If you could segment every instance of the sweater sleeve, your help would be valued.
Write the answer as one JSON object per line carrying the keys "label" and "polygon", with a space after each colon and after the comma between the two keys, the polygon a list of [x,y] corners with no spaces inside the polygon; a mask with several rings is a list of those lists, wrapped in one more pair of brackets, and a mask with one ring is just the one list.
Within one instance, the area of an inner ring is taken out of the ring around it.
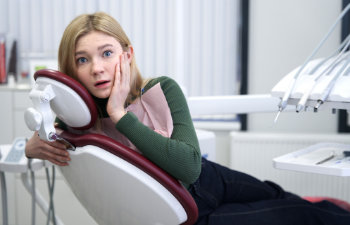
{"label": "sweater sleeve", "polygon": [[56,116],[55,123],[55,127],[57,127],[63,130],[67,130],[67,125],[63,122],[57,117]]}
{"label": "sweater sleeve", "polygon": [[153,80],[144,88],[147,90],[156,83],[160,82],[161,87],[168,103],[170,109],[173,122],[173,132],[170,138],[162,136],[140,122],[136,116],[131,112],[129,112],[116,124],[116,128],[122,133],[149,159],[179,180],[188,185],[194,182],[199,176],[201,169],[201,155],[198,141],[186,100],[180,88],[175,81],[167,77],[162,77]]}

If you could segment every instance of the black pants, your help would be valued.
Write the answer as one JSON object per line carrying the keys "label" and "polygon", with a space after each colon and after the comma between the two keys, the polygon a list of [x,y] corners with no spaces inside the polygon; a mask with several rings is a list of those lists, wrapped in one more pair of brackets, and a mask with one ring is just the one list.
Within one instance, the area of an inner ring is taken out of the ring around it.
{"label": "black pants", "polygon": [[327,201],[323,201],[318,203],[311,203],[291,193],[284,191],[281,187],[274,183],[269,181],[262,182],[253,177],[243,173],[236,171],[230,169],[209,161],[203,158],[202,161],[202,171],[198,180],[190,186],[189,190],[197,204],[199,212],[199,216],[197,224],[222,225],[266,225],[313,225],[311,224],[320,225],[324,224],[331,225],[350,225],[350,213],[342,209]]}

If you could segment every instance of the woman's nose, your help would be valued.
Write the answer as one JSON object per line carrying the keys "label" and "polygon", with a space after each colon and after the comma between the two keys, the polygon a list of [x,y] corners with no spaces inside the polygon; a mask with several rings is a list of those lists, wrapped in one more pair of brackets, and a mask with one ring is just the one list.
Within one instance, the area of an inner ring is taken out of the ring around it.
{"label": "woman's nose", "polygon": [[101,62],[99,60],[95,59],[94,59],[92,63],[91,71],[93,75],[97,75],[103,73],[103,66]]}

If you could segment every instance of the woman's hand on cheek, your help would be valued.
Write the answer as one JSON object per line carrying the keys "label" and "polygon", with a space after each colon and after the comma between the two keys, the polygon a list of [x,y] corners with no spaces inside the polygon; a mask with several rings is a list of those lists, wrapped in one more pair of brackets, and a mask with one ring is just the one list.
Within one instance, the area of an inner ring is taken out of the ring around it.
{"label": "woman's hand on cheek", "polygon": [[120,57],[119,63],[117,63],[115,73],[114,83],[109,99],[107,106],[107,111],[110,117],[114,123],[116,123],[126,114],[125,107],[124,109],[125,102],[130,91],[130,67],[129,63],[127,59],[127,53],[124,52]]}

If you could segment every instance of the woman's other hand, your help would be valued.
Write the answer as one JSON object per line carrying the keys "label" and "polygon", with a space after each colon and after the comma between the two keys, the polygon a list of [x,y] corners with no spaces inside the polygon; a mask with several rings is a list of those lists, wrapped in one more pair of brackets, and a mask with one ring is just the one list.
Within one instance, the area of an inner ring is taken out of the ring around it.
{"label": "woman's other hand", "polygon": [[115,73],[114,83],[109,99],[107,106],[107,111],[110,117],[114,123],[117,123],[126,113],[124,106],[128,95],[130,91],[130,64],[129,64],[127,52],[124,52],[120,57],[119,63],[117,63]]}
{"label": "woman's other hand", "polygon": [[36,158],[50,161],[50,162],[59,166],[67,166],[70,159],[69,154],[66,149],[66,146],[62,143],[56,141],[52,142],[45,141],[41,139],[38,135],[38,132],[35,132],[33,136],[30,138],[26,144],[25,151],[26,156],[30,158]]}

